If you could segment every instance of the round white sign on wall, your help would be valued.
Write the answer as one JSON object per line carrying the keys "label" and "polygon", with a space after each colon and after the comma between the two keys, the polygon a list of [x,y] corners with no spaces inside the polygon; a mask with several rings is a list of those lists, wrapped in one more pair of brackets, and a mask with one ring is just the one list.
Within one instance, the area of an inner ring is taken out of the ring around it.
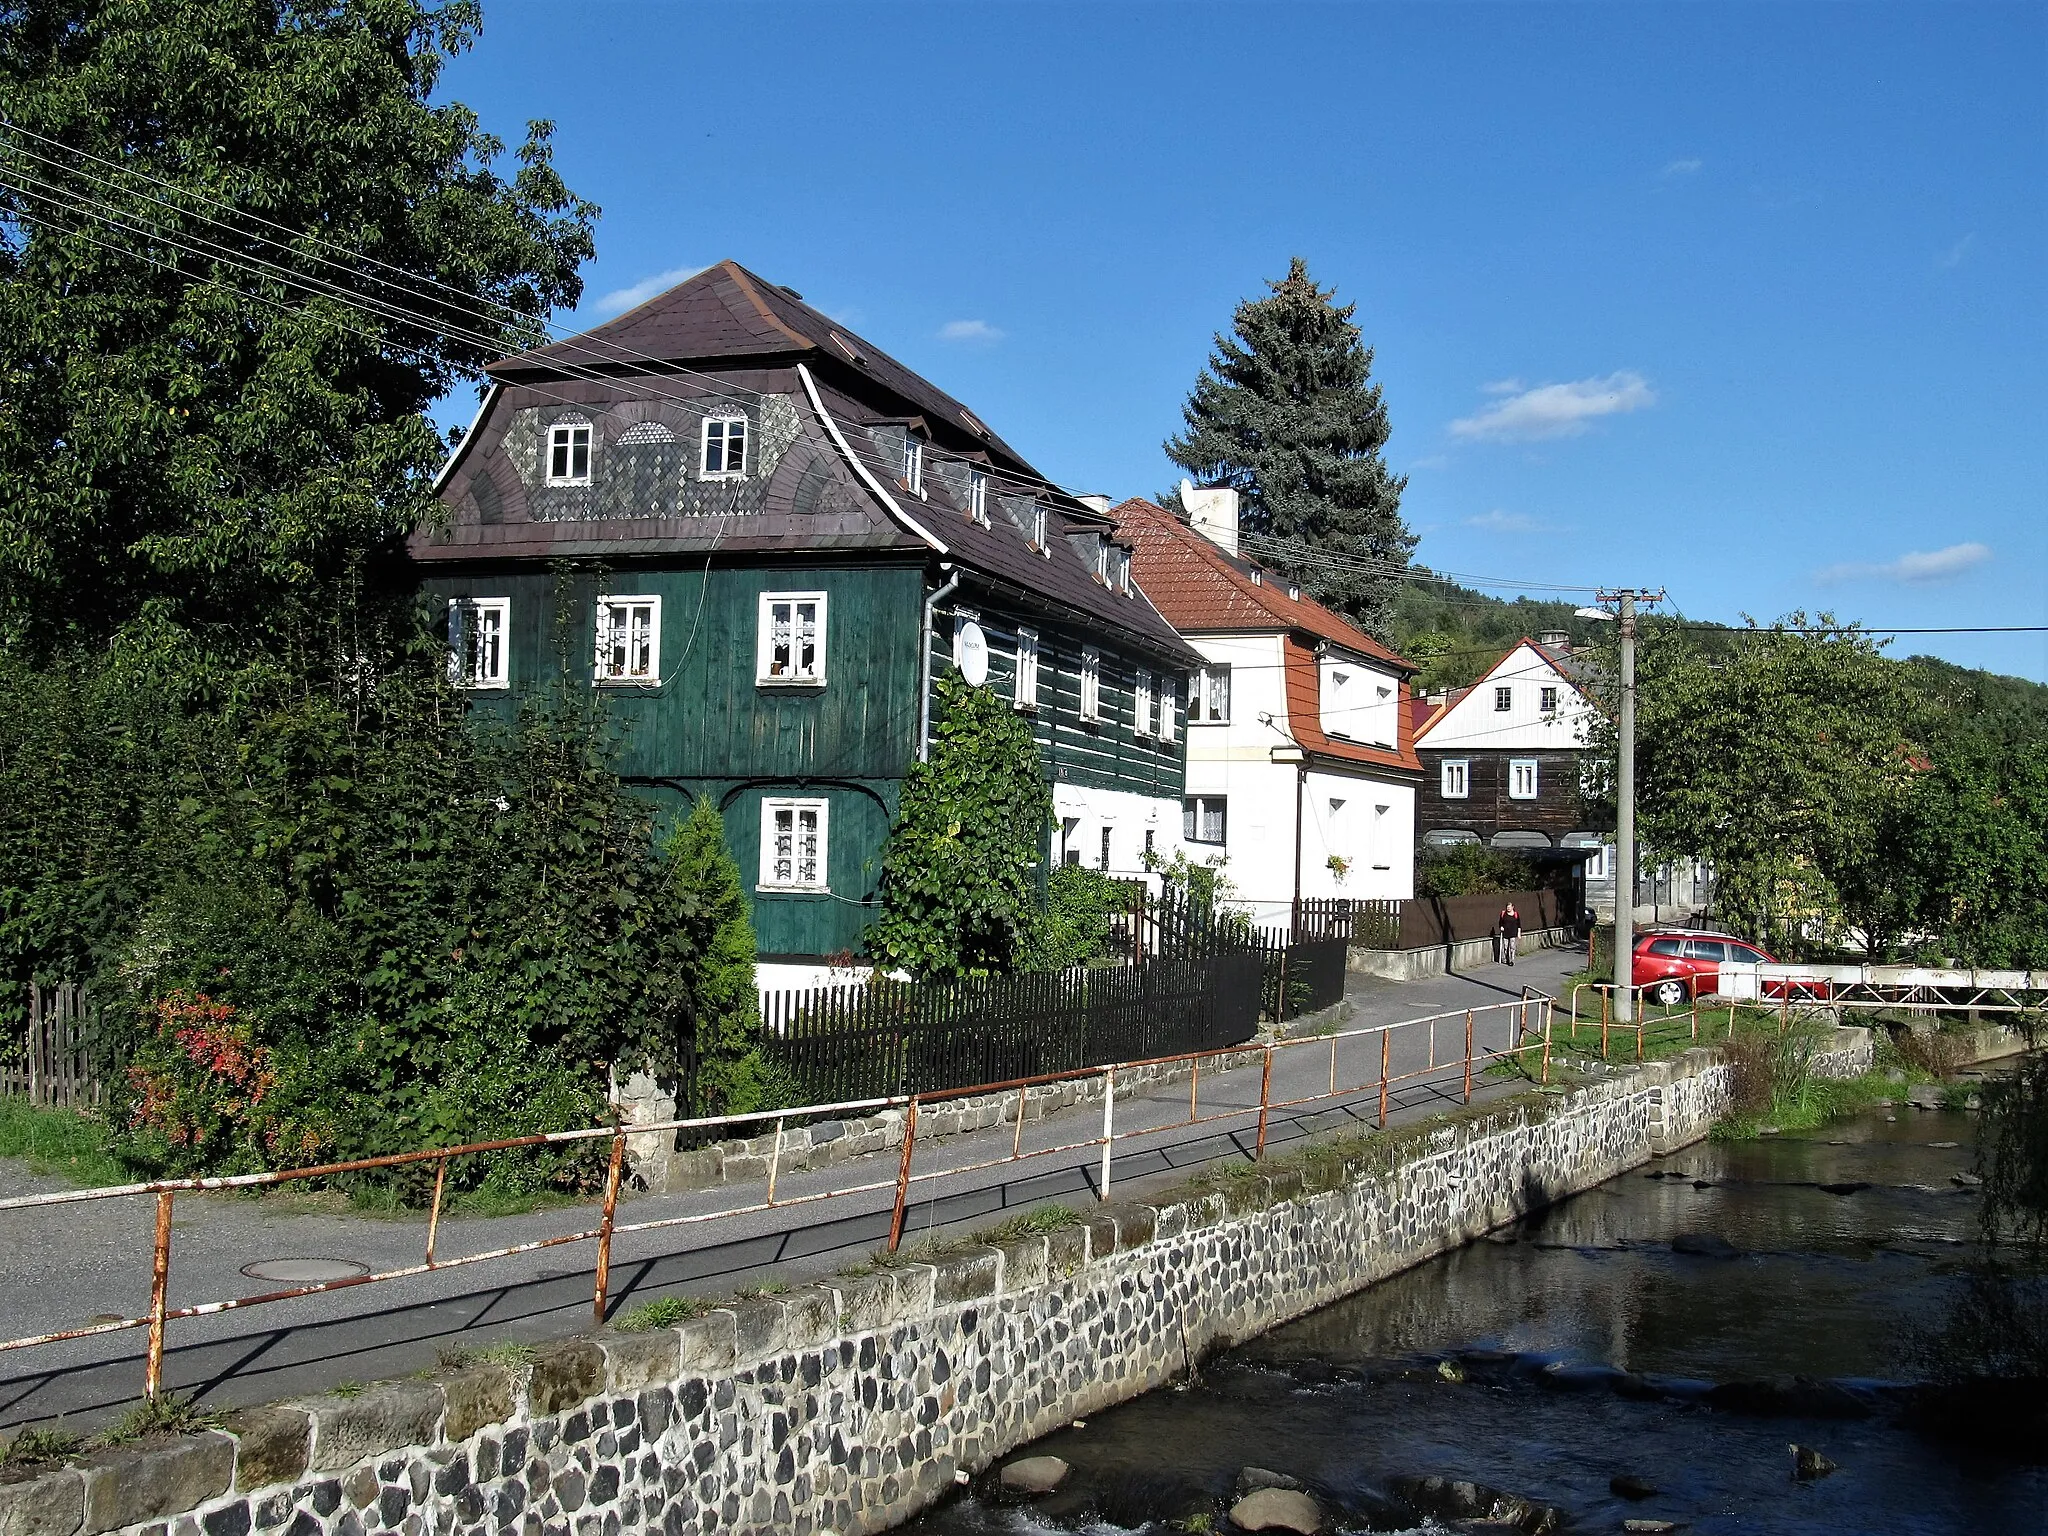
{"label": "round white sign on wall", "polygon": [[986,636],[978,623],[968,619],[957,626],[953,643],[953,659],[958,670],[969,686],[980,687],[985,683],[988,675],[988,646]]}

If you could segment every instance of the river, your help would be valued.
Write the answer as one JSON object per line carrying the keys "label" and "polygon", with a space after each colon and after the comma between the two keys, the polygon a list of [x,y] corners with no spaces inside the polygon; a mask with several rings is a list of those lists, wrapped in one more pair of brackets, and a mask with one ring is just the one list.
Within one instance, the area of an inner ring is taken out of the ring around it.
{"label": "river", "polygon": [[[1195,1383],[1159,1390],[1037,1443],[1073,1466],[1061,1490],[1030,1505],[1004,1505],[984,1483],[912,1524],[919,1536],[996,1532],[1221,1530],[1240,1468],[1261,1467],[1299,1480],[1331,1516],[1327,1529],[1412,1529],[1414,1513],[1390,1497],[1402,1477],[1470,1479],[1567,1512],[1571,1531],[1620,1531],[1628,1519],[1678,1522],[1697,1536],[1815,1533],[2048,1533],[2048,1470],[1906,1427],[1899,1388],[1920,1376],[1913,1353],[1917,1330],[1942,1315],[1974,1250],[1976,1195],[1955,1180],[1970,1168],[1973,1116],[1901,1108],[1867,1113],[1808,1134],[1692,1147],[1203,1363]],[[1839,1469],[1806,1482],[1794,1478],[1792,1443],[1817,1449]],[[1637,1500],[1616,1494],[1610,1480],[1625,1474],[1658,1490]]]}

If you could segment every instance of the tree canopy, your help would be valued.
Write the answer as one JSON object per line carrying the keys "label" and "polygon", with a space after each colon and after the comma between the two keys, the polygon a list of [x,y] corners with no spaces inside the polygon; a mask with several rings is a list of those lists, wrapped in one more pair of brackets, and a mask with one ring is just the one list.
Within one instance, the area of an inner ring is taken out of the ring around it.
{"label": "tree canopy", "polygon": [[1301,558],[1261,550],[1260,558],[1384,639],[1389,635],[1392,593],[1417,541],[1400,519],[1399,502],[1407,480],[1390,472],[1381,454],[1391,430],[1381,390],[1370,378],[1373,355],[1352,320],[1355,306],[1333,304],[1334,291],[1318,289],[1302,259],[1295,258],[1286,277],[1268,284],[1270,294],[1238,305],[1231,335],[1217,334],[1212,354],[1183,408],[1185,430],[1164,445],[1169,458],[1206,484],[1232,486],[1240,492],[1242,530],[1306,543],[1322,558]]}
{"label": "tree canopy", "polygon": [[[424,409],[555,308],[576,303],[596,210],[567,190],[551,164],[548,124],[533,123],[508,176],[502,146],[464,105],[432,101],[444,63],[477,39],[481,15],[472,0],[0,0],[0,434],[0,640],[45,652],[74,638],[98,642],[144,615],[237,648],[303,624],[307,597],[399,541],[429,511],[428,480],[444,448]],[[361,303],[315,291],[337,283]]]}

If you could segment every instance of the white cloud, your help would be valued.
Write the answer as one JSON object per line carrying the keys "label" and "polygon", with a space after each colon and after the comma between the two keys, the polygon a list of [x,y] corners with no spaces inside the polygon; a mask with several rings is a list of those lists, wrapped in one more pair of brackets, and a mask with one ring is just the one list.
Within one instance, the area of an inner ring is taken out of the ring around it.
{"label": "white cloud", "polygon": [[[1545,384],[1505,395],[1475,415],[1451,421],[1448,429],[1454,437],[1511,441],[1551,438],[1581,434],[1593,418],[1636,411],[1654,404],[1656,396],[1642,375],[1625,369],[1606,376],[1565,383]],[[1485,386],[1490,391],[1499,393],[1495,386]]]}
{"label": "white cloud", "polygon": [[1936,258],[1937,265],[1946,269],[1951,269],[1960,265],[1968,254],[1976,238],[1976,234],[1972,232],[1964,236]]}
{"label": "white cloud", "polygon": [[1892,561],[1884,563],[1843,563],[1827,567],[1816,573],[1822,582],[1874,580],[1921,584],[1947,580],[1975,568],[1991,558],[1992,552],[1987,545],[1977,542],[1965,542],[1926,552],[1909,552]]}
{"label": "white cloud", "polygon": [[706,269],[702,266],[671,269],[648,277],[629,286],[601,296],[588,307],[596,317],[609,317],[631,309]]}
{"label": "white cloud", "polygon": [[1703,168],[1703,161],[1698,158],[1683,158],[1670,161],[1663,168],[1660,174],[1666,178],[1695,174]]}
{"label": "white cloud", "polygon": [[1493,395],[1512,394],[1521,392],[1525,386],[1519,378],[1507,379],[1483,383],[1480,387],[1482,393]]}
{"label": "white cloud", "polygon": [[1469,516],[1462,520],[1466,526],[1501,533],[1531,533],[1544,531],[1544,525],[1526,513],[1509,512],[1503,509],[1493,509],[1485,513]]}
{"label": "white cloud", "polygon": [[991,343],[1002,339],[1004,332],[981,319],[963,319],[950,321],[941,326],[937,334],[939,339],[952,342]]}

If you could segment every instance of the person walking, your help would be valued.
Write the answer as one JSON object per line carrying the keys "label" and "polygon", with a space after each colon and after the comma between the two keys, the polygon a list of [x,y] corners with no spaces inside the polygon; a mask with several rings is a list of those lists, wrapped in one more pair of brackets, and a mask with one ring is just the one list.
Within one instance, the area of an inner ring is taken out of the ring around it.
{"label": "person walking", "polygon": [[1517,963],[1518,943],[1522,925],[1521,916],[1511,899],[1505,905],[1498,920],[1502,958],[1505,963],[1511,966]]}

